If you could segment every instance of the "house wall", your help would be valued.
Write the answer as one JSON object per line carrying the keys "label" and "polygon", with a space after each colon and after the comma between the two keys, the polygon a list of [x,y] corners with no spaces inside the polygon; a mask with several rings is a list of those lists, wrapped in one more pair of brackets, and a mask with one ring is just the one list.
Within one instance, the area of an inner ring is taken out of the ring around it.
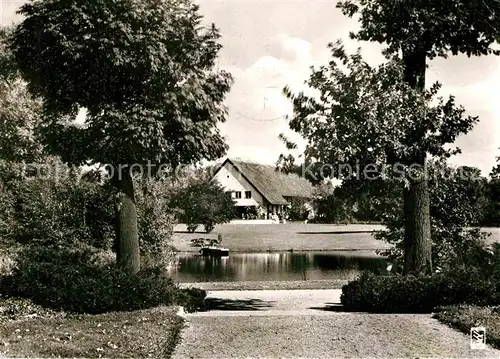
{"label": "house wall", "polygon": [[[234,198],[237,206],[253,206],[262,205],[264,201],[263,197],[257,191],[230,163],[226,163],[218,172],[214,178],[228,191],[240,191],[242,198],[238,199]],[[248,199],[245,199],[245,191],[252,191],[252,198]]]}

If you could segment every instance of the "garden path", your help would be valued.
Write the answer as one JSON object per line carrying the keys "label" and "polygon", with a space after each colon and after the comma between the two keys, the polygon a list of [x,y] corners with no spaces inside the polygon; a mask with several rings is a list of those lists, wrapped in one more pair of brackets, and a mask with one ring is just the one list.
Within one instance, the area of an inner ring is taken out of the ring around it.
{"label": "garden path", "polygon": [[341,290],[331,289],[329,290],[267,290],[245,291],[211,291],[207,298],[210,305],[209,311],[186,314],[186,327],[183,331],[181,343],[176,348],[173,358],[284,357],[323,357],[439,357],[472,358],[479,357],[500,358],[500,351],[488,347],[484,350],[471,350],[468,336],[442,324],[429,315],[344,313],[339,308]]}

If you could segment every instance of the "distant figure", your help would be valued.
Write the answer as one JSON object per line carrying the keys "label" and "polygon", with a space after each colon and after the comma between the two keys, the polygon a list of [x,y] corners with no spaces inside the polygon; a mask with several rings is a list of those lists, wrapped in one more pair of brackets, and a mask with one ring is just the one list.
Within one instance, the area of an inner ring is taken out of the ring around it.
{"label": "distant figure", "polygon": [[306,219],[305,221],[304,219],[304,224],[307,224],[308,223],[308,219]]}
{"label": "distant figure", "polygon": [[277,214],[275,212],[272,216],[272,218],[275,223],[279,223],[279,219]]}

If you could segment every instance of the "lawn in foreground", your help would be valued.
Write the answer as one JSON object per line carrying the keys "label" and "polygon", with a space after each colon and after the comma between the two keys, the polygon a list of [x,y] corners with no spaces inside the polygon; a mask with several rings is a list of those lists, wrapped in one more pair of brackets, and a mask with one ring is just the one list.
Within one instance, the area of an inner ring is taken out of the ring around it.
{"label": "lawn in foreground", "polygon": [[79,315],[63,317],[57,315],[49,318],[27,318],[12,320],[0,319],[0,357],[118,357],[123,358],[156,357],[170,357],[178,341],[183,324],[183,320],[175,314],[177,310],[173,307],[161,307],[152,309],[129,312],[117,312],[98,315]]}
{"label": "lawn in foreground", "polygon": [[197,233],[187,233],[185,224],[176,226],[173,238],[173,246],[182,252],[198,251],[198,249],[190,246],[190,240],[194,238],[216,238],[220,234],[223,240],[222,245],[228,248],[233,252],[257,252],[293,250],[297,251],[346,250],[367,250],[386,249],[392,246],[376,239],[372,235],[372,231],[384,229],[379,225],[353,225],[307,224],[300,222],[294,222],[285,224],[230,224],[218,225],[212,233],[207,234],[203,232],[201,226]]}

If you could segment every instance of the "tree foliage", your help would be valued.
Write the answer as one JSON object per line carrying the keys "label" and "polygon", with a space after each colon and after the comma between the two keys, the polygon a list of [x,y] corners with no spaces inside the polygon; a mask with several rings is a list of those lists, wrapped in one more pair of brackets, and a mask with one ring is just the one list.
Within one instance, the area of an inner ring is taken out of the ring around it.
{"label": "tree foliage", "polygon": [[235,214],[235,201],[226,193],[224,188],[216,182],[212,181],[197,181],[178,191],[173,197],[169,206],[180,210],[178,217],[180,222],[187,224],[190,229],[195,230],[198,225],[203,225],[207,233],[212,231],[216,224],[226,223],[233,219]]}
{"label": "tree foliage", "polygon": [[[437,269],[450,268],[469,259],[474,259],[469,255],[474,254],[474,250],[483,246],[486,235],[480,232],[477,227],[487,213],[489,205],[487,179],[480,176],[479,169],[472,167],[451,167],[443,162],[432,161],[429,165],[430,212],[431,218],[432,244],[432,260]],[[404,221],[402,207],[402,194],[400,190],[383,199],[386,203],[390,203],[381,214],[388,229],[377,233],[376,238],[395,244],[394,248],[385,252],[394,260],[401,263],[403,255]]]}
{"label": "tree foliage", "polygon": [[[43,99],[43,113],[40,132],[49,152],[72,164],[112,164],[113,182],[120,190],[119,202],[116,207],[117,263],[130,273],[137,273],[140,269],[138,224],[136,202],[132,177],[136,165],[158,171],[161,164],[174,168],[181,163],[192,163],[205,159],[213,160],[222,156],[228,148],[216,125],[224,121],[227,113],[223,101],[232,81],[231,75],[214,67],[221,46],[218,42],[220,35],[215,26],[204,27],[198,6],[187,0],[119,0],[83,2],[78,0],[34,0],[22,6],[19,13],[25,16],[10,38],[10,48],[23,77],[28,83],[30,92]],[[86,108],[87,114],[84,124],[76,124],[74,120],[80,108]]]}
{"label": "tree foliage", "polygon": [[176,222],[174,210],[169,206],[170,193],[171,189],[163,179],[142,177],[136,179],[137,189],[136,202],[137,200],[139,237],[141,256],[147,259],[156,265],[168,266],[173,259],[174,248],[172,246],[172,237],[174,226]]}
{"label": "tree foliage", "polygon": [[[287,87],[284,92],[293,102],[296,116],[290,121],[290,128],[304,137],[307,141],[305,156],[323,165],[323,175],[349,179],[358,176],[358,179],[374,180],[383,176],[384,165],[391,165],[384,174],[393,176],[400,175],[399,179],[403,180],[412,161],[412,156],[415,151],[423,151],[435,156],[449,157],[458,150],[445,148],[444,144],[453,143],[459,134],[466,133],[477,122],[477,118],[465,115],[465,109],[455,104],[454,96],[446,100],[436,96],[440,87],[437,83],[423,94],[406,84],[403,77],[403,69],[399,60],[394,57],[388,62],[377,67],[373,67],[363,61],[359,50],[356,54],[348,55],[341,44],[330,44],[333,58],[329,65],[314,69],[307,84],[311,88],[317,90],[318,96],[308,96],[303,93],[293,94]],[[414,132],[423,133],[416,143]],[[367,165],[376,165],[371,170],[364,172]],[[350,166],[341,168],[341,163]]]}
{"label": "tree foliage", "polygon": [[321,223],[337,223],[345,221],[350,221],[352,218],[352,205],[351,201],[347,201],[340,195],[338,186],[336,189],[328,182],[326,183],[320,184],[315,187],[315,197],[313,201],[315,216],[314,221]]}
{"label": "tree foliage", "polygon": [[500,156],[496,158],[497,164],[492,170],[490,174],[490,178],[488,184],[488,194],[490,201],[490,205],[488,213],[484,220],[483,225],[487,226],[491,226],[500,227]]}
{"label": "tree foliage", "polygon": [[[337,4],[347,16],[357,15],[362,28],[356,33],[350,33],[353,39],[373,41],[386,44],[385,55],[389,59],[393,56],[401,56],[403,67],[403,78],[406,84],[419,92],[424,93],[426,88],[425,78],[428,58],[433,58],[437,56],[446,57],[450,51],[453,54],[464,53],[468,55],[500,54],[490,46],[497,40],[500,20],[500,2],[496,0],[489,2],[482,0],[448,0],[437,2],[427,0],[423,1],[343,0]],[[416,171],[417,177],[410,180],[404,190],[405,238],[405,273],[422,271],[433,267],[430,258],[430,240],[431,234],[429,192],[427,180],[421,171]],[[428,154],[433,152],[426,152],[426,148],[419,148],[427,134],[426,114],[419,113],[422,124],[406,134],[414,148],[410,157],[411,162],[421,166],[425,166]]]}
{"label": "tree foliage", "polygon": [[40,142],[37,130],[36,130],[41,118],[42,108],[40,99],[35,98],[28,92],[26,84],[21,78],[14,61],[12,52],[8,49],[7,42],[8,37],[12,32],[11,28],[0,27],[0,136],[2,140],[0,143],[0,159],[11,162],[33,162],[42,158],[43,152],[43,147]]}
{"label": "tree foliage", "polygon": [[[213,68],[220,48],[218,30],[213,26],[207,29],[202,27],[198,7],[187,1],[122,0],[87,2],[72,0],[36,0],[22,6],[20,12],[26,18],[16,29],[11,41],[11,47],[22,74],[28,82],[31,92],[44,98],[44,134],[49,147],[66,161],[74,163],[93,162],[118,164],[147,163],[175,164],[186,162],[194,162],[207,157],[212,159],[220,157],[226,149],[223,139],[214,125],[225,119],[226,110],[222,102],[231,82],[231,75]],[[70,124],[80,107],[87,108],[86,125],[81,128]]]}
{"label": "tree foliage", "polygon": [[344,14],[350,17],[358,15],[361,28],[357,33],[351,33],[352,38],[364,41],[372,41],[387,44],[387,53],[398,53],[402,49],[403,53],[424,52],[429,59],[438,56],[447,57],[450,52],[454,55],[464,53],[469,56],[473,55],[500,54],[497,50],[493,49],[490,45],[498,40],[500,25],[500,2],[496,0],[491,1],[477,0],[447,0],[437,3],[432,0],[342,0],[337,5]]}
{"label": "tree foliage", "polygon": [[0,214],[0,236],[3,242],[15,245],[32,246],[41,246],[55,249],[63,247],[70,247],[82,244],[102,249],[109,249],[112,230],[113,204],[108,191],[99,183],[93,180],[86,180],[81,169],[70,168],[61,163],[57,158],[50,158],[43,164],[30,165],[24,166],[1,162],[0,171],[4,185],[4,189],[0,195],[0,201],[3,210]]}

